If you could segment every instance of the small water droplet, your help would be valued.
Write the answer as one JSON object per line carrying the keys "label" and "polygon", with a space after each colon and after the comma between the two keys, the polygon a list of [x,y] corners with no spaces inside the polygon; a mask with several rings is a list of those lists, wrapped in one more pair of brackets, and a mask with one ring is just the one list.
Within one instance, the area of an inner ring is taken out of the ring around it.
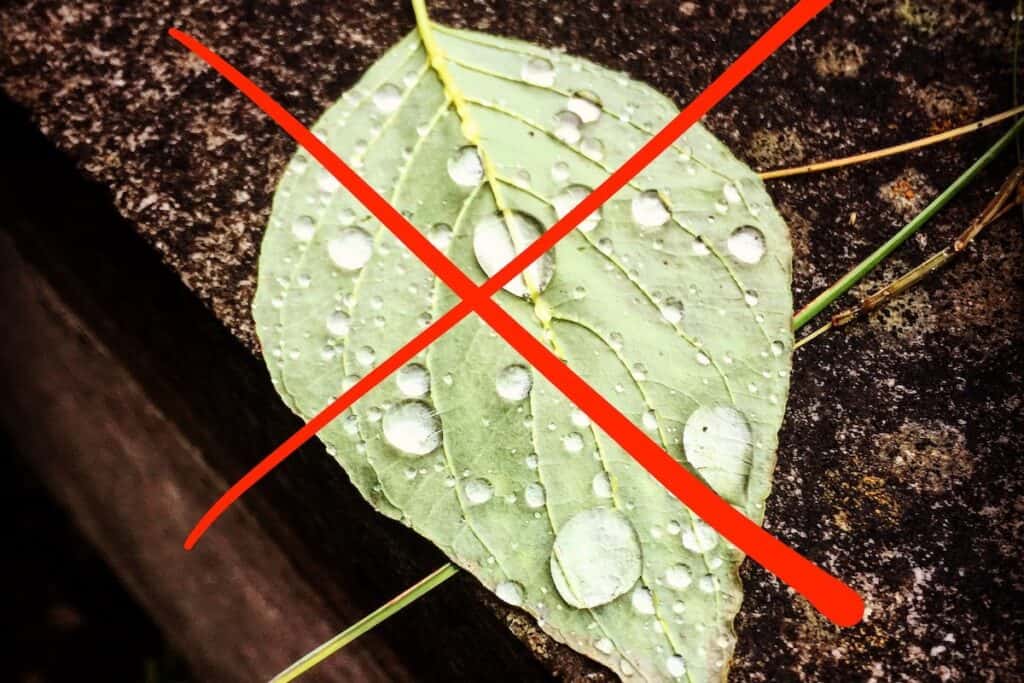
{"label": "small water droplet", "polygon": [[554,128],[553,133],[556,138],[568,144],[575,144],[580,140],[582,133],[580,128],[582,124],[580,117],[574,113],[569,111],[561,111],[555,114],[553,121]]}
{"label": "small water droplet", "polygon": [[658,426],[656,415],[654,410],[648,410],[643,413],[642,420],[643,426],[650,431],[657,430]]}
{"label": "small water droplet", "polygon": [[593,608],[611,601],[627,592],[639,580],[641,569],[641,550],[634,528],[623,514],[615,510],[604,508],[596,508],[577,513],[562,526],[555,539],[550,564],[553,581],[561,597],[571,606],[579,608]]}
{"label": "small water droplet", "polygon": [[650,591],[646,587],[638,586],[634,590],[631,596],[631,603],[633,607],[639,614],[650,615],[655,613],[655,609],[653,597]]}
{"label": "small water droplet", "polygon": [[665,573],[665,583],[671,588],[675,590],[683,590],[690,586],[692,582],[692,577],[687,567],[681,564],[677,564],[668,568]]}
{"label": "small water droplet", "polygon": [[512,581],[504,581],[497,584],[495,588],[495,593],[500,599],[509,604],[515,606],[519,606],[523,603],[524,595],[523,587],[519,583]]}
{"label": "small water droplet", "polygon": [[673,298],[669,298],[664,301],[660,307],[661,314],[666,321],[674,325],[680,323],[683,317],[683,304],[679,299]]}
{"label": "small water droplet", "polygon": [[682,532],[682,543],[685,548],[693,552],[700,553],[704,553],[709,551],[714,548],[717,544],[719,536],[714,529],[701,520],[696,520],[692,529],[688,529]]}
{"label": "small water droplet", "polygon": [[464,483],[463,488],[466,498],[470,505],[479,505],[488,502],[493,496],[493,486],[488,480],[481,478],[469,479]]}
{"label": "small water droplet", "polygon": [[426,403],[416,400],[408,400],[391,405],[384,414],[382,425],[384,437],[395,448],[409,455],[426,455],[440,447],[442,433],[440,420]]}
{"label": "small water droplet", "polygon": [[580,151],[589,158],[599,161],[604,158],[604,145],[599,138],[591,136],[585,136],[580,143]]}
{"label": "small water droplet", "polygon": [[389,83],[385,83],[373,94],[373,103],[378,110],[384,113],[389,113],[394,111],[400,106],[402,99],[402,91],[396,85]]}
{"label": "small water droplet", "polygon": [[696,355],[696,360],[699,365],[704,366],[708,366],[710,363],[710,359],[704,352],[698,351]]}
{"label": "small water droplet", "polygon": [[681,655],[671,655],[666,661],[666,665],[669,675],[675,678],[682,678],[686,673],[686,666],[685,661]]}
{"label": "small water droplet", "polygon": [[764,234],[759,230],[751,226],[741,226],[732,232],[727,241],[727,248],[729,252],[737,261],[747,264],[754,264],[759,262],[763,256],[766,248]]}
{"label": "small water droplet", "polygon": [[597,650],[605,654],[611,654],[614,650],[614,645],[612,641],[606,637],[602,637],[596,641],[594,645]]}
{"label": "small water droplet", "polygon": [[613,490],[609,475],[605,472],[599,472],[592,478],[592,489],[596,497],[605,499],[612,498]]}
{"label": "small water droplet", "polygon": [[670,218],[670,214],[664,202],[656,191],[648,190],[638,194],[632,199],[631,208],[634,220],[643,227],[659,227],[665,224]]}
{"label": "small water droplet", "polygon": [[560,161],[553,164],[551,170],[552,179],[559,183],[565,182],[569,178],[570,170],[568,164],[565,162]]}
{"label": "small water droplet", "polygon": [[[531,215],[513,210],[507,218],[501,213],[490,214],[480,219],[474,227],[473,240],[474,254],[479,265],[488,277],[496,273],[538,237],[542,231],[540,223]],[[538,294],[545,289],[554,275],[555,257],[552,251],[548,250],[528,267],[525,272],[506,283],[503,289],[517,296],[527,296],[530,292],[527,281]]]}
{"label": "small water droplet", "polygon": [[420,364],[416,363],[410,363],[401,368],[396,374],[396,382],[399,389],[405,396],[412,398],[416,398],[424,396],[430,391],[430,376],[427,368]]}
{"label": "small water droplet", "polygon": [[591,425],[591,421],[588,415],[578,408],[574,407],[570,414],[570,419],[573,425],[579,428],[585,428]]}
{"label": "small water droplet", "polygon": [[452,239],[453,233],[452,227],[444,223],[437,223],[430,228],[428,238],[435,247],[442,251],[446,250],[450,244]]}
{"label": "small water droplet", "polygon": [[577,115],[583,123],[592,123],[600,118],[602,111],[600,98],[595,94],[589,91],[579,91],[569,98],[567,109]]}
{"label": "small water droplet", "polygon": [[698,583],[698,588],[705,593],[710,593],[714,591],[715,587],[715,581],[712,575],[708,574],[701,577]]}
{"label": "small water droplet", "polygon": [[726,202],[730,204],[736,204],[740,202],[742,198],[736,186],[732,182],[728,182],[723,185],[723,196]]}
{"label": "small water droplet", "polygon": [[525,464],[528,469],[532,470],[536,470],[539,464],[538,457],[536,453],[530,453],[525,459]]}
{"label": "small water droplet", "polygon": [[529,83],[545,87],[549,87],[553,85],[556,75],[555,68],[549,60],[539,57],[532,57],[523,64],[521,71],[521,77]]}
{"label": "small water droplet", "polygon": [[515,364],[504,367],[497,375],[495,384],[498,395],[509,401],[521,401],[528,396],[532,387],[532,374],[529,369],[522,365]]}
{"label": "small water droplet", "polygon": [[313,218],[307,215],[301,215],[296,218],[292,224],[292,233],[299,241],[310,241],[315,234],[316,228]]}
{"label": "small water droplet", "polygon": [[373,241],[371,237],[365,230],[355,227],[344,228],[337,237],[328,241],[327,247],[329,256],[336,265],[346,271],[354,271],[363,268],[369,260],[373,252]]}
{"label": "small water droplet", "polygon": [[532,509],[540,508],[544,506],[546,501],[546,493],[544,487],[538,483],[529,483],[524,490],[524,500],[527,506]]}
{"label": "small water droplet", "polygon": [[744,294],[744,300],[748,306],[755,306],[759,303],[759,298],[758,293],[754,290],[747,290]]}
{"label": "small water droplet", "polygon": [[562,443],[565,450],[569,453],[578,453],[582,450],[584,443],[582,436],[578,433],[572,432],[562,437]]}
{"label": "small water droplet", "polygon": [[776,340],[771,343],[771,351],[773,355],[777,356],[781,356],[785,351],[785,344],[781,341]]}
{"label": "small water droplet", "polygon": [[343,311],[336,310],[327,316],[326,323],[326,327],[329,333],[337,337],[343,337],[347,335],[350,329],[350,316]]}
{"label": "small water droplet", "polygon": [[[570,185],[557,194],[552,200],[556,214],[559,219],[563,218],[585,198],[591,193],[592,189],[581,185]],[[579,223],[578,228],[583,232],[590,232],[597,226],[601,218],[601,210],[596,210]]]}
{"label": "small water droplet", "polygon": [[372,365],[375,359],[375,350],[371,347],[367,346],[363,346],[356,350],[355,355],[356,360],[361,366],[368,367]]}
{"label": "small water droplet", "polygon": [[448,160],[447,167],[449,175],[456,184],[466,187],[475,187],[482,182],[484,175],[483,165],[478,150],[473,146],[464,146],[457,150],[453,156]]}

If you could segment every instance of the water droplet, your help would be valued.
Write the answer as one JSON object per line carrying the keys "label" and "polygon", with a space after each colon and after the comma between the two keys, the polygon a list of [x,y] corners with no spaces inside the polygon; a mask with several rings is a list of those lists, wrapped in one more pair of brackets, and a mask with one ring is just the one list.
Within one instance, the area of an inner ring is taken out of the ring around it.
{"label": "water droplet", "polygon": [[[557,194],[552,201],[557,216],[560,220],[566,215],[591,193],[591,189],[581,185],[570,185]],[[579,223],[578,228],[583,232],[590,232],[597,226],[601,218],[601,213],[598,208]]]}
{"label": "water droplet", "polygon": [[365,266],[373,252],[373,241],[371,237],[365,230],[355,227],[344,228],[336,238],[329,240],[327,247],[329,256],[336,265],[346,271],[358,270]]}
{"label": "water droplet", "polygon": [[558,139],[568,144],[576,144],[580,139],[582,134],[580,129],[582,122],[579,116],[572,112],[568,111],[561,111],[556,113],[553,120],[554,128],[554,136]]}
{"label": "water droplet", "polygon": [[584,443],[582,436],[579,433],[573,432],[562,437],[562,443],[565,450],[569,453],[577,453],[582,450]]}
{"label": "water droplet", "polygon": [[391,405],[383,415],[382,427],[384,436],[388,443],[404,453],[412,455],[426,455],[440,447],[442,431],[440,420],[426,403],[416,400],[407,400]]}
{"label": "water droplet", "polygon": [[600,472],[595,475],[592,480],[592,489],[596,497],[606,499],[612,497],[613,493],[612,485],[608,473],[604,472]]}
{"label": "water droplet", "polygon": [[757,292],[753,290],[748,290],[744,293],[744,297],[745,303],[749,306],[756,306],[759,301],[759,297]]}
{"label": "water droplet", "polygon": [[447,249],[451,242],[453,234],[452,228],[448,225],[444,223],[437,223],[430,228],[428,238],[434,246],[443,251]]}
{"label": "water droplet", "polygon": [[685,456],[692,466],[699,471],[704,470],[712,486],[718,489],[725,487],[733,488],[742,484],[746,478],[744,474],[750,467],[749,459],[752,448],[752,435],[748,422],[742,414],[728,406],[702,407],[698,408],[688,417],[683,430],[683,444]]}
{"label": "water droplet", "polygon": [[633,217],[639,225],[646,227],[659,227],[665,224],[670,218],[670,214],[664,202],[656,191],[648,190],[638,194],[632,199],[631,208]]}
{"label": "water droplet", "polygon": [[692,577],[687,567],[681,564],[677,564],[668,568],[665,573],[665,583],[671,588],[675,590],[683,590],[690,586],[692,582]]}
{"label": "water droplet", "polygon": [[717,532],[711,527],[701,520],[695,520],[693,527],[682,532],[682,543],[685,548],[693,552],[700,553],[708,552],[716,546],[719,538]]}
{"label": "water droplet", "polygon": [[400,106],[402,99],[402,92],[396,85],[389,83],[385,83],[373,94],[373,103],[378,110],[384,113],[389,113],[394,111]]}
{"label": "water droplet", "polygon": [[771,343],[771,350],[772,354],[776,356],[780,356],[784,353],[785,349],[785,344],[781,341],[776,340]]}
{"label": "water droplet", "polygon": [[553,164],[551,171],[552,178],[559,183],[565,182],[569,177],[570,172],[568,164],[560,161]]}
{"label": "water droplet", "polygon": [[708,574],[701,577],[698,583],[698,587],[702,592],[709,593],[713,592],[715,588],[715,581],[712,575]]}
{"label": "water droplet", "polygon": [[521,71],[521,77],[529,83],[545,87],[550,87],[554,83],[556,75],[555,69],[551,62],[546,59],[539,57],[532,57],[523,64]]}
{"label": "water droplet", "polygon": [[[478,221],[474,227],[473,242],[474,253],[478,263],[488,277],[496,273],[538,237],[542,231],[540,223],[530,215],[517,211],[512,211],[507,221],[501,213],[487,215]],[[546,288],[554,274],[555,258],[552,250],[548,250],[528,267],[524,274],[511,279],[503,288],[510,293],[522,297],[531,293],[527,281],[537,293]]]}
{"label": "water droplet", "polygon": [[693,239],[692,246],[692,250],[695,255],[699,256],[703,256],[709,254],[710,250],[701,238],[698,237]]}
{"label": "water droplet", "polygon": [[343,311],[336,310],[327,316],[326,323],[326,328],[330,334],[339,337],[343,337],[347,335],[350,329],[350,318],[348,314]]}
{"label": "water droplet", "polygon": [[307,215],[301,215],[296,218],[292,225],[292,231],[294,236],[301,241],[308,241],[312,239],[316,231],[316,227],[313,218]]}
{"label": "water droplet", "polygon": [[638,580],[641,570],[641,549],[634,529],[623,513],[605,508],[597,508],[579,512],[567,521],[558,532],[554,542],[550,565],[553,581],[560,595],[568,604],[578,608],[591,608],[605,604],[626,593]]}
{"label": "water droplet", "polygon": [[412,398],[417,398],[426,395],[430,390],[430,376],[428,370],[423,365],[416,363],[410,363],[401,368],[396,374],[396,382],[399,389],[405,396]]}
{"label": "water droplet", "polygon": [[484,171],[481,158],[475,146],[464,146],[456,151],[454,155],[448,160],[447,167],[449,175],[456,184],[466,187],[475,187],[483,181]]}
{"label": "water droplet", "polygon": [[736,260],[746,264],[754,264],[760,261],[764,254],[766,248],[764,234],[759,230],[751,226],[741,226],[732,232],[727,241],[727,249]]}
{"label": "water droplet", "polygon": [[642,422],[644,427],[652,432],[658,428],[658,424],[655,412],[654,410],[646,410],[642,416]]}
{"label": "water droplet", "polygon": [[704,366],[708,366],[710,363],[710,359],[704,352],[698,351],[696,355],[696,360],[699,365]]}
{"label": "water droplet", "polygon": [[638,586],[634,590],[631,596],[631,604],[636,611],[641,614],[650,615],[655,613],[655,609],[653,597],[650,591],[646,587]]}
{"label": "water droplet", "polygon": [[605,654],[611,654],[614,650],[614,645],[612,641],[606,637],[602,637],[595,642],[595,648],[599,651]]}
{"label": "water droplet", "polygon": [[368,367],[372,365],[375,359],[375,350],[371,347],[367,346],[363,346],[356,350],[355,355],[356,360],[361,366]]}
{"label": "water droplet", "polygon": [[685,661],[681,655],[671,655],[666,661],[666,665],[669,675],[675,678],[682,678],[686,673],[686,666]]}
{"label": "water droplet", "polygon": [[599,161],[604,158],[604,145],[600,139],[590,136],[584,136],[580,144],[580,151],[589,158]]}
{"label": "water droplet", "polygon": [[532,509],[540,508],[544,506],[546,501],[546,493],[544,487],[538,483],[530,483],[525,487],[524,494],[524,500],[527,506]]}
{"label": "water droplet", "polygon": [[669,298],[664,301],[660,307],[661,314],[666,321],[674,325],[680,323],[683,317],[683,304],[679,299],[673,298]]}
{"label": "water droplet", "polygon": [[567,105],[567,109],[577,115],[583,123],[591,123],[599,119],[602,112],[600,100],[596,94],[588,91],[579,91],[570,98]]}
{"label": "water droplet", "polygon": [[355,222],[356,216],[353,210],[349,208],[344,208],[339,211],[337,218],[340,225],[347,226],[352,224]]}
{"label": "water droplet", "polygon": [[487,502],[493,497],[493,486],[488,480],[479,478],[469,480],[464,483],[463,488],[466,498],[470,505],[479,505]]}
{"label": "water droplet", "polygon": [[499,396],[508,401],[521,401],[528,396],[532,387],[532,374],[529,369],[521,365],[510,365],[500,370],[496,378],[496,389]]}
{"label": "water droplet", "polygon": [[495,593],[500,599],[509,604],[515,606],[519,606],[522,604],[524,597],[523,587],[518,583],[513,581],[504,581],[497,584],[495,588]]}
{"label": "water droplet", "polygon": [[586,295],[586,288],[581,285],[574,288],[572,294],[572,298],[575,300],[582,300]]}
{"label": "water droplet", "polygon": [[588,415],[578,408],[574,407],[570,413],[570,419],[573,425],[579,428],[585,428],[591,425],[591,421]]}
{"label": "water droplet", "polygon": [[538,457],[536,453],[530,453],[525,459],[525,464],[528,469],[532,470],[536,470],[539,464]]}

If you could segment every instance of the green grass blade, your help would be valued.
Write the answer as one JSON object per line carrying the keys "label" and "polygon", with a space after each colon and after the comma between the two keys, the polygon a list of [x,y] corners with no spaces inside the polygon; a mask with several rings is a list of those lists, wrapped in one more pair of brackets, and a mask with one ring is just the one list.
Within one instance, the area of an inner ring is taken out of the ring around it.
{"label": "green grass blade", "polygon": [[793,330],[799,330],[822,311],[866,276],[906,240],[914,234],[962,190],[1018,136],[1024,124],[1024,119],[1020,119],[990,148],[948,187],[941,193],[919,214],[864,260],[827,289],[822,292],[793,317]]}
{"label": "green grass blade", "polygon": [[272,679],[270,683],[285,683],[296,679],[347,645],[453,576],[460,570],[450,562],[442,566],[408,589],[372,612],[342,632],[319,646],[295,662]]}

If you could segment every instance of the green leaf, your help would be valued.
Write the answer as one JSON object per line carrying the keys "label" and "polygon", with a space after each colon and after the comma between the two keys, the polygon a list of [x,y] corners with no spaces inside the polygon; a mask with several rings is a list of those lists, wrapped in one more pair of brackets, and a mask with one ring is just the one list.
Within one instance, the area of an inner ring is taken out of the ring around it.
{"label": "green leaf", "polygon": [[[422,534],[506,601],[534,614],[547,633],[626,676],[652,680],[718,680],[725,674],[734,644],[732,621],[740,605],[739,552],[697,518],[484,324],[471,315],[319,435],[369,502]],[[790,247],[786,228],[756,176],[699,124],[539,262],[495,296],[501,306],[719,494],[756,521],[763,517],[788,386],[791,351]],[[524,43],[430,24],[420,15],[420,28],[389,50],[313,129],[479,284],[569,209],[678,112],[669,100],[641,83],[583,60]],[[254,315],[275,386],[294,411],[307,419],[457,302],[453,294],[306,153],[298,151],[279,185],[261,255]]]}

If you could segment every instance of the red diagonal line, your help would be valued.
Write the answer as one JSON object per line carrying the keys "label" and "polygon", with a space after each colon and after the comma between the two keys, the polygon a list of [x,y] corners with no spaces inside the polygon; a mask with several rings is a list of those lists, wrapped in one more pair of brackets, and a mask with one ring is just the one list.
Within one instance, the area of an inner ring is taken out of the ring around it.
{"label": "red diagonal line", "polygon": [[376,192],[295,119],[244,76],[192,38],[173,29],[170,34],[202,57],[259,105],[345,185],[361,201],[462,298],[462,302],[364,378],[270,455],[217,502],[188,537],[186,547],[191,548],[208,527],[238,496],[347,407],[474,309],[529,361],[686,505],[750,556],[798,590],[832,620],[845,626],[859,621],[864,604],[853,591],[737,512],[672,458],[487,297],[513,277],[617,191],[806,22],[831,0],[803,0],[775,25],[700,96],[577,207],[479,289]]}

